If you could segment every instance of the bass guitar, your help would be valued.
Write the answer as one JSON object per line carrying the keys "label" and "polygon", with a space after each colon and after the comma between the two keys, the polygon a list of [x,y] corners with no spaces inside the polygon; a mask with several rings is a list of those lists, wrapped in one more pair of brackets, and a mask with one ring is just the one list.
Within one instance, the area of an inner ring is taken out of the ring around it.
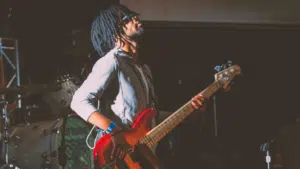
{"label": "bass guitar", "polygon": [[[162,122],[155,127],[149,131],[148,127],[156,113],[155,109],[149,108],[140,113],[134,122],[131,129],[123,132],[125,139],[129,145],[128,152],[122,161],[122,163],[126,165],[126,168],[131,169],[143,169],[147,168],[154,169],[161,169],[161,167],[158,160],[154,154],[150,149],[152,147],[156,144],[179,124],[189,115],[194,111],[192,106],[191,101],[189,101]],[[112,150],[112,142],[111,137],[108,133],[99,139],[96,144],[93,154],[95,164],[96,168],[105,169],[120,169],[118,162],[110,160],[110,154]],[[233,65],[226,69],[222,70],[215,74],[215,81],[210,85],[206,89],[199,93],[208,98],[218,91],[220,89],[228,89],[233,78],[237,75],[241,74],[241,68],[237,65]],[[141,160],[147,163],[147,165],[143,165],[143,164],[140,160],[139,156],[144,156]]]}

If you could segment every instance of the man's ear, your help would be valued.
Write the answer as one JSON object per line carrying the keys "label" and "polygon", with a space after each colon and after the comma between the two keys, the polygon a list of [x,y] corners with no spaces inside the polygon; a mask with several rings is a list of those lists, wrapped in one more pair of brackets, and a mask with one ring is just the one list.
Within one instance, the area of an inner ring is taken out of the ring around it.
{"label": "man's ear", "polygon": [[124,30],[128,30],[127,29],[126,25],[124,25],[119,28],[124,32]]}

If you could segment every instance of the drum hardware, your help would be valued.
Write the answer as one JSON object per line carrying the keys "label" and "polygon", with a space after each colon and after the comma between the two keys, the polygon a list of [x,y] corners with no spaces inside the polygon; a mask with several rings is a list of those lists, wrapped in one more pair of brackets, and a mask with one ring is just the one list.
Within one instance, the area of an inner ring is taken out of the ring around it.
{"label": "drum hardware", "polygon": [[8,165],[9,165],[8,160],[8,126],[9,128],[8,123],[10,122],[8,122],[7,105],[7,100],[6,102],[5,97],[2,93],[0,96],[0,106],[2,110],[3,127],[3,136],[4,146],[4,150],[5,164]]}
{"label": "drum hardware", "polygon": [[67,156],[65,152],[66,150],[65,146],[61,146],[60,148],[59,146],[58,153],[58,158],[59,156],[58,160],[60,160],[58,162],[61,167],[62,165],[62,168],[65,168],[65,166],[67,163]]}
{"label": "drum hardware", "polygon": [[64,121],[63,119],[59,118],[55,120],[58,121],[52,125],[49,129],[43,129],[42,135],[44,136],[48,136],[53,134],[57,134],[59,131],[59,129],[62,125]]}
{"label": "drum hardware", "polygon": [[25,116],[24,113],[25,112],[21,112],[22,115],[23,113],[24,117],[24,120],[27,125],[30,125],[31,124],[30,117],[32,113],[32,111],[39,108],[39,106],[34,104],[32,105],[28,105],[24,106],[24,109],[26,113],[25,114]]}
{"label": "drum hardware", "polygon": [[[4,88],[0,88],[0,105],[2,109],[3,127],[3,131],[0,132],[3,136],[2,142],[4,143],[2,147],[3,161],[5,157],[5,165],[1,165],[0,168],[7,169],[19,169],[20,166],[22,169],[33,168],[38,168],[49,169],[52,167],[58,167],[58,153],[56,143],[56,136],[63,122],[61,118],[56,117],[57,121],[49,120],[44,122],[36,121],[32,121],[33,114],[34,116],[35,111],[40,111],[41,106],[35,104],[27,105],[22,106],[22,109],[15,109],[12,111],[18,111],[18,114],[22,116],[22,121],[17,121],[16,125],[11,126],[9,121],[11,113],[10,111],[8,115],[8,105],[6,100],[4,96],[6,94],[23,94],[27,95],[44,93],[47,91],[57,91],[52,88],[47,88],[50,86],[42,85],[43,86],[35,85],[37,86],[31,85],[26,87]],[[74,89],[72,92],[70,89],[66,92],[72,96]],[[49,150],[49,139],[54,141],[50,141],[51,146]],[[42,113],[38,114],[42,116],[46,115]],[[61,86],[55,84],[56,88]],[[10,131],[8,134],[8,128],[10,126]],[[39,160],[37,156],[41,157]],[[11,120],[15,120],[14,118]]]}
{"label": "drum hardware", "polygon": [[68,114],[70,112],[66,113],[66,111],[63,111],[63,120],[61,134],[62,136],[61,141],[61,145],[58,150],[59,161],[59,165],[63,167],[61,168],[64,169],[66,164],[67,164],[67,154],[64,152],[66,152],[65,137],[66,126]]}
{"label": "drum hardware", "polygon": [[15,157],[14,159],[13,157],[12,162],[11,168],[14,169],[19,169],[18,165],[17,167],[17,161]]}
{"label": "drum hardware", "polygon": [[0,88],[0,93],[3,94],[23,94],[28,96],[34,94],[41,94],[47,92],[51,92],[58,91],[60,88],[61,87],[57,85],[41,84],[29,84],[31,85],[26,85],[18,87],[2,88]]}
{"label": "drum hardware", "polygon": [[16,165],[12,164],[9,165],[5,165],[0,168],[1,169],[19,169],[21,168]]}
{"label": "drum hardware", "polygon": [[32,123],[28,126],[25,124],[16,125],[11,127],[10,131],[9,142],[9,161],[12,165],[16,164],[22,169],[58,169],[58,158],[57,143],[56,139],[58,128],[60,128],[62,124],[62,119],[53,120],[43,121]]}
{"label": "drum hardware", "polygon": [[[58,77],[57,78],[55,82],[55,85],[60,87],[60,90],[53,92],[46,93],[42,96],[45,101],[50,107],[54,113],[58,113],[62,112],[62,109],[67,108],[68,108],[71,102],[73,96],[76,90],[78,89],[81,82],[79,78],[76,76],[68,74],[63,75]],[[61,114],[57,114],[60,116],[61,116]]]}
{"label": "drum hardware", "polygon": [[41,157],[43,161],[42,166],[41,164],[41,169],[52,169],[52,165],[50,159],[49,160],[49,156],[46,152],[42,152],[44,153],[41,155]]}
{"label": "drum hardware", "polygon": [[[25,97],[34,94],[39,94],[51,91],[56,91],[59,89],[60,89],[58,85],[38,84],[31,84],[29,85],[28,85],[17,87],[4,88],[0,88],[0,93],[2,96],[0,97],[6,97],[3,95],[8,94],[22,94],[23,98],[25,95]],[[0,99],[2,111],[6,114],[3,114],[4,123],[5,121],[4,125],[6,125],[3,130],[7,130],[10,123],[9,119],[10,119],[7,111],[8,109],[8,104],[5,98]],[[25,120],[25,123],[30,124],[28,119],[28,115],[24,117],[21,109],[18,108],[14,110],[19,112],[17,112],[17,118],[21,118],[21,120]],[[38,108],[36,105],[31,106],[27,107],[26,106],[25,110],[30,110]],[[20,119],[12,118],[18,122]],[[29,111],[29,117],[30,115],[31,111],[30,113]],[[4,136],[0,135],[2,136],[0,137],[6,137]],[[21,117],[18,116],[21,115]],[[4,108],[5,106],[5,110]]]}
{"label": "drum hardware", "polygon": [[7,109],[7,104],[8,104],[6,100],[5,101],[5,97],[2,93],[0,96],[0,106],[2,110],[3,128],[3,133],[4,149],[5,165],[0,168],[7,169],[18,169],[20,168],[16,165],[17,163],[17,161],[14,157],[11,164],[9,164],[8,159],[8,143],[9,139],[8,130],[9,125]]}
{"label": "drum hardware", "polygon": [[9,118],[10,120],[9,124],[13,126],[14,125],[21,125],[25,124],[28,126],[29,126],[33,123],[41,121],[54,120],[60,118],[55,115],[53,115],[48,109],[47,111],[47,107],[44,105],[30,104],[32,105],[23,105],[21,109],[18,108],[14,110],[9,113]]}
{"label": "drum hardware", "polygon": [[43,132],[43,136],[45,136],[53,134],[58,133],[58,129],[49,129],[51,130],[44,129]]}
{"label": "drum hardware", "polygon": [[1,169],[19,169],[21,168],[17,166],[17,162],[15,158],[14,159],[13,157],[12,162],[11,164],[2,166]]}
{"label": "drum hardware", "polygon": [[9,141],[13,143],[12,147],[13,146],[15,148],[16,148],[20,145],[22,141],[20,137],[18,136],[13,136],[12,139],[11,137]]}
{"label": "drum hardware", "polygon": [[31,117],[33,114],[32,112],[35,110],[37,110],[41,107],[39,106],[34,104],[32,105],[25,105],[20,109],[16,109],[11,113],[10,118],[12,119],[11,122],[12,125],[16,125],[24,123],[25,124],[28,126],[33,122]]}

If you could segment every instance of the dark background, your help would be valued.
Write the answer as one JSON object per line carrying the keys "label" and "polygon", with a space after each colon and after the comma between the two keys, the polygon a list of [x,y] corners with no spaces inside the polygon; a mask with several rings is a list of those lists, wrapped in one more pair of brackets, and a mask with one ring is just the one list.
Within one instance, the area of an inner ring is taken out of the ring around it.
{"label": "dark background", "polygon": [[[214,156],[210,165],[215,164],[217,159],[229,161],[231,168],[235,166],[245,168],[265,168],[264,161],[264,154],[259,151],[260,145],[269,139],[276,139],[277,131],[283,126],[292,122],[299,113],[297,104],[298,100],[298,76],[299,36],[300,30],[298,25],[260,24],[241,24],[229,23],[225,24],[216,23],[162,22],[148,21],[144,22],[145,30],[143,55],[152,69],[155,79],[156,91],[159,97],[159,109],[173,112],[193,96],[213,82],[215,65],[223,64],[225,60],[230,60],[242,68],[243,76],[235,79],[235,83],[231,91],[217,94],[216,99],[219,129],[219,138],[213,138],[212,99],[209,103],[208,111],[204,116],[192,115],[172,133],[175,138],[176,151],[174,159],[169,156],[177,166],[183,165],[186,167],[192,164],[202,166],[210,160],[201,161],[210,154],[217,154],[218,158]],[[20,39],[21,77],[21,84],[27,84],[29,76],[32,83],[52,83],[54,78],[64,73],[69,72],[79,75],[84,62],[88,61],[88,56],[91,51],[89,32],[92,18],[97,12],[99,7],[108,3],[104,1],[87,1],[83,3],[69,2],[62,3],[34,1],[2,1],[0,5],[1,9],[1,31],[0,37],[12,37]],[[7,19],[8,8],[12,6],[12,17]],[[192,140],[193,144],[186,140]],[[77,43],[72,46],[73,41]]]}

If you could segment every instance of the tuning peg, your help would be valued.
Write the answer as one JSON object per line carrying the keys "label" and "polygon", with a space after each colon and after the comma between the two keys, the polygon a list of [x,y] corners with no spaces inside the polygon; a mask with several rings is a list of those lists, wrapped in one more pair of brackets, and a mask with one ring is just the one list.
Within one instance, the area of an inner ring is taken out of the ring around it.
{"label": "tuning peg", "polygon": [[227,66],[230,67],[232,66],[232,61],[228,60],[227,61]]}
{"label": "tuning peg", "polygon": [[222,69],[223,70],[227,68],[227,65],[225,64],[223,64],[221,65]]}
{"label": "tuning peg", "polygon": [[221,72],[222,68],[221,66],[217,66],[213,69],[215,69],[215,71],[219,72],[220,70]]}

